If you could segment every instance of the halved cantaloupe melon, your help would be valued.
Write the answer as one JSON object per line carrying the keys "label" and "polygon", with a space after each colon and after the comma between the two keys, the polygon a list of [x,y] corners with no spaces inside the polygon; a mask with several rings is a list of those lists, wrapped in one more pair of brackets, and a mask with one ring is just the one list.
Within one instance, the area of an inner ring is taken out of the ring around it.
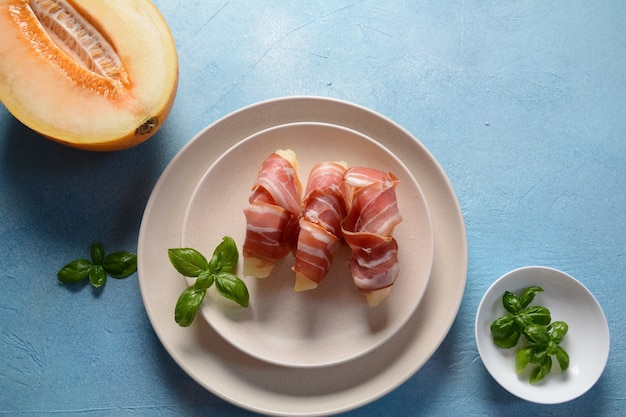
{"label": "halved cantaloupe melon", "polygon": [[125,149],[145,141],[159,129],[169,114],[176,92],[178,80],[178,60],[174,41],[166,22],[150,0],[0,0],[0,100],[17,119],[42,135],[66,145],[82,149],[104,151]]}

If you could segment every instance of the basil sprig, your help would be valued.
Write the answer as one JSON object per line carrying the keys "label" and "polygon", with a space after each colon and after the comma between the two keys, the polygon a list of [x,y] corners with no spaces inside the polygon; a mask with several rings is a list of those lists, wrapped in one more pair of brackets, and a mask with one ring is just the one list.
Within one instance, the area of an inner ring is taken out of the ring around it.
{"label": "basil sprig", "polygon": [[552,356],[555,356],[563,372],[569,367],[569,355],[560,344],[568,330],[568,325],[562,321],[551,322],[551,315],[549,310],[542,306],[529,306],[539,292],[543,292],[543,288],[532,286],[525,289],[519,297],[506,290],[501,301],[508,314],[497,319],[491,324],[490,328],[495,345],[501,348],[506,349],[515,347],[522,335],[529,344],[517,350],[515,362],[516,372],[520,375],[530,363],[537,365],[531,372],[529,381],[532,385],[545,378],[552,369]]}
{"label": "basil sprig", "polygon": [[137,270],[137,257],[134,253],[122,251],[111,253],[105,256],[103,245],[100,243],[93,243],[90,248],[91,256],[91,260],[83,258],[74,260],[67,264],[58,271],[57,277],[60,282],[67,284],[75,283],[88,278],[93,287],[98,288],[105,284],[108,276],[119,279],[125,278],[129,276]]}
{"label": "basil sprig", "polygon": [[568,329],[568,325],[564,322],[560,321],[556,321],[547,326],[536,324],[532,324],[525,329],[525,335],[533,344],[519,349],[516,354],[516,371],[519,375],[524,371],[528,364],[538,364],[531,372],[530,379],[530,383],[533,384],[545,378],[552,368],[552,356],[556,357],[562,371],[565,371],[569,365],[569,355],[559,344],[563,339]]}
{"label": "basil sprig", "polygon": [[187,277],[196,278],[195,282],[184,290],[178,298],[175,309],[175,321],[181,326],[186,327],[192,323],[199,308],[206,295],[206,291],[215,283],[218,293],[224,297],[231,300],[244,307],[249,307],[249,295],[248,290],[244,282],[234,274],[238,260],[238,252],[234,241],[230,236],[225,236],[215,250],[209,262],[199,251],[192,248],[180,248],[168,249],[168,256],[173,266],[178,272]]}
{"label": "basil sprig", "polygon": [[499,318],[491,324],[491,330],[494,342],[498,347],[507,349],[516,346],[526,327],[534,323],[548,325],[551,320],[550,312],[547,308],[539,306],[527,307],[533,301],[536,294],[543,291],[541,287],[534,286],[526,288],[519,297],[507,290],[504,294],[502,300],[503,305],[505,309],[509,314]]}

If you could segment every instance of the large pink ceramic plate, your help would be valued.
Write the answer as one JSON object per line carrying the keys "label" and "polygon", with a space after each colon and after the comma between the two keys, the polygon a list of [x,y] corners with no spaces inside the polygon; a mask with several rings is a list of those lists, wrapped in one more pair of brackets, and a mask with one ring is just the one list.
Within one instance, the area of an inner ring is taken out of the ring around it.
{"label": "large pink ceramic plate", "polygon": [[[407,131],[392,121],[368,109],[343,101],[317,97],[290,97],[266,101],[243,108],[217,121],[198,134],[172,160],[157,183],[148,202],[141,225],[138,246],[138,274],[144,305],[154,330],[168,352],[181,368],[206,389],[237,406],[263,414],[284,416],[305,415],[328,415],[351,410],[376,400],[397,387],[419,370],[440,345],[454,322],[464,292],[467,267],[467,244],[463,218],[455,193],[444,172],[430,152]],[[220,336],[205,320],[197,320],[188,328],[181,328],[172,319],[177,296],[187,284],[171,266],[167,258],[167,249],[180,245],[185,214],[195,188],[209,167],[234,144],[264,129],[296,122],[322,122],[352,129],[377,141],[399,157],[418,181],[429,207],[434,235],[434,256],[429,284],[419,306],[399,332],[383,345],[356,359],[328,367],[301,368],[280,366],[256,359],[234,347]]]}
{"label": "large pink ceramic plate", "polygon": [[[349,265],[350,251],[346,244],[340,248],[326,277],[315,290],[294,293],[294,257],[289,255],[277,262],[268,278],[243,277],[250,292],[250,305],[245,309],[222,297],[215,290],[209,290],[202,307],[202,312],[208,323],[225,339],[241,350],[259,359],[283,366],[308,367],[335,365],[364,355],[387,341],[409,320],[422,298],[429,280],[434,250],[432,227],[426,201],[417,182],[409,170],[398,158],[377,142],[353,130],[330,124],[305,122],[281,125],[260,131],[240,142],[218,158],[202,178],[193,194],[185,216],[181,246],[196,248],[208,256],[225,235],[233,237],[238,247],[242,248],[246,233],[245,208],[260,165],[266,157],[278,149],[292,149],[298,158],[298,173],[304,187],[312,167],[321,161],[343,161],[352,166],[374,167],[393,174],[400,180],[395,191],[403,220],[395,228],[393,234],[399,245],[399,276],[388,297],[375,308],[370,307],[352,282]],[[238,272],[243,270],[240,257]]]}

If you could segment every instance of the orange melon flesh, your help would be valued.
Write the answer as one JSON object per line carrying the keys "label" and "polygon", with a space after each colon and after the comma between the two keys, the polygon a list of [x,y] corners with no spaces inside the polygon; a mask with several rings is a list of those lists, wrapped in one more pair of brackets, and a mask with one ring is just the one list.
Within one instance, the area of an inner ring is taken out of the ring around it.
{"label": "orange melon flesh", "polygon": [[49,138],[69,146],[89,150],[108,151],[128,148],[144,141],[156,133],[167,117],[173,104],[178,82],[178,62],[174,40],[164,18],[149,0],[82,0],[76,3],[65,0],[0,0],[0,100],[15,117],[30,128]]}

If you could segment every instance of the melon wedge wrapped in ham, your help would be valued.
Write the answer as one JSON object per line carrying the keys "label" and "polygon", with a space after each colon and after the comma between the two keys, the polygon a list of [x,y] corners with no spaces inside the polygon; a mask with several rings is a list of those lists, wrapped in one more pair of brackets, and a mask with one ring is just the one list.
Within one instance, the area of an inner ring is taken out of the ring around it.
{"label": "melon wedge wrapped in ham", "polygon": [[298,220],[300,216],[300,208],[302,192],[302,187],[297,174],[298,163],[295,153],[289,150],[278,150],[267,157],[260,167],[249,198],[249,204],[244,211],[246,219],[246,235],[242,250],[244,275],[262,278],[267,277],[277,261],[295,249],[298,232]]}
{"label": "melon wedge wrapped in ham", "polygon": [[347,168],[345,162],[323,162],[314,166],[309,175],[302,206],[302,215],[299,221],[299,231],[296,249],[296,260],[293,269],[296,274],[294,291],[303,291],[316,288],[326,275],[332,263],[335,252],[341,245],[341,223],[346,213],[345,203],[343,195],[343,176]]}
{"label": "melon wedge wrapped in ham", "polygon": [[398,245],[392,234],[395,226],[401,222],[402,218],[398,208],[395,190],[399,180],[393,174],[370,168],[354,167],[347,170],[344,176],[344,194],[348,208],[348,213],[341,225],[344,239],[351,249],[352,255],[350,266],[353,280],[359,291],[365,295],[371,307],[377,305],[386,298],[399,273],[398,256]]}

